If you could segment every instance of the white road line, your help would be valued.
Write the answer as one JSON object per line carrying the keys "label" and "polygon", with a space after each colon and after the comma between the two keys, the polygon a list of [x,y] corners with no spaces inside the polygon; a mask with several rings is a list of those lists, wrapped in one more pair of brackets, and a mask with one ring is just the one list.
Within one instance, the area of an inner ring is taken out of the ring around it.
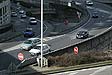
{"label": "white road line", "polygon": [[43,24],[47,27],[46,28],[44,32],[45,33],[46,32],[48,28],[46,24]]}
{"label": "white road line", "polygon": [[112,14],[112,13],[111,13],[108,11],[97,8],[93,7],[86,7],[90,9],[95,9],[97,11],[104,12],[102,13]]}
{"label": "white road line", "polygon": [[106,66],[102,67],[98,70],[97,70],[91,74],[89,75],[95,75],[100,72],[101,72],[108,68],[112,67],[112,66]]}
{"label": "white road line", "polygon": [[14,49],[19,49],[21,45],[21,44],[14,46],[10,48],[2,50],[1,52],[0,50],[0,53],[11,51],[16,50]]}
{"label": "white road line", "polygon": [[49,74],[52,75],[74,75],[78,73],[78,71],[70,71],[66,72],[59,73],[53,74]]}
{"label": "white road line", "polygon": [[46,41],[47,41],[57,38],[62,37],[66,34],[62,35],[50,37],[46,37],[42,39]]}

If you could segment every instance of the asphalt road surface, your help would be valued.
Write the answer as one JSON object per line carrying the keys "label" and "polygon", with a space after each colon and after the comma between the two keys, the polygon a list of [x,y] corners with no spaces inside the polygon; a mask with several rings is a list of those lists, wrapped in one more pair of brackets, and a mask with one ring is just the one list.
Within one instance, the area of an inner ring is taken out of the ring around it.
{"label": "asphalt road surface", "polygon": [[112,75],[112,65],[110,65],[108,66],[99,67],[86,69],[71,71],[63,72],[60,73],[50,74],[48,75]]}

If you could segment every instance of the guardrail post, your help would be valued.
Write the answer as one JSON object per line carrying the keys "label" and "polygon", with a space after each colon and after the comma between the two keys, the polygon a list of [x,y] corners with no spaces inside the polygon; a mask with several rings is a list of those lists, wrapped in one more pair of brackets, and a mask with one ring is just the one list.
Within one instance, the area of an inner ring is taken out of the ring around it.
{"label": "guardrail post", "polygon": [[[43,58],[43,67],[49,66],[48,65],[48,59],[44,57]],[[41,58],[40,57],[41,56],[37,57],[37,63],[38,67],[41,67]]]}

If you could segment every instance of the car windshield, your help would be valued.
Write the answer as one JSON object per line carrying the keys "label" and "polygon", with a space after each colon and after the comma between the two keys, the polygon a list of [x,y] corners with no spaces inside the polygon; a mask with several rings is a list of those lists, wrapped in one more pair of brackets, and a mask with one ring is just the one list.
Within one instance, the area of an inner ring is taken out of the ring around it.
{"label": "car windshield", "polygon": [[26,30],[26,32],[31,32],[31,30]]}
{"label": "car windshield", "polygon": [[86,34],[86,32],[84,31],[80,31],[80,32],[76,34],[81,35]]}
{"label": "car windshield", "polygon": [[28,40],[23,43],[27,44],[31,44],[33,42],[30,40]]}
{"label": "car windshield", "polygon": [[35,19],[30,19],[30,21],[35,21]]}
{"label": "car windshield", "polygon": [[36,49],[40,50],[41,48],[41,46],[35,46],[34,49]]}

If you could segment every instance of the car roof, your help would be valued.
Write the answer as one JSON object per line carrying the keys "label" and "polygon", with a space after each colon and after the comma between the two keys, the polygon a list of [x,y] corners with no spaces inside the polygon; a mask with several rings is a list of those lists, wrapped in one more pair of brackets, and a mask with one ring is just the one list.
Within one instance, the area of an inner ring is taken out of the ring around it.
{"label": "car roof", "polygon": [[32,40],[39,39],[41,38],[30,38],[27,40]]}
{"label": "car roof", "polygon": [[81,32],[88,32],[86,31],[78,31]]}
{"label": "car roof", "polygon": [[[49,44],[43,44],[43,46],[47,45]],[[41,46],[41,44],[36,45],[39,46]]]}
{"label": "car roof", "polygon": [[30,19],[37,19],[34,17],[30,17]]}

